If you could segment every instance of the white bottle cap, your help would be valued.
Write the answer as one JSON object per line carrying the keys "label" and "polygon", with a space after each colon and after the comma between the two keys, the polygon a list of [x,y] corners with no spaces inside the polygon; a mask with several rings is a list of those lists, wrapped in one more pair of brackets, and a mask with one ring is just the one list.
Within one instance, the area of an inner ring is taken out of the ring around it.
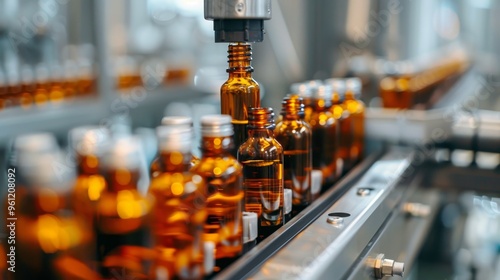
{"label": "white bottle cap", "polygon": [[143,154],[141,148],[140,143],[137,138],[129,136],[125,136],[115,140],[110,146],[110,149],[107,150],[102,157],[102,167],[106,170],[124,168],[122,169],[136,170],[140,170],[141,168]]}
{"label": "white bottle cap", "polygon": [[82,127],[77,127],[71,130],[69,134],[69,142],[71,146],[70,148],[76,152],[81,155],[89,155],[100,156],[108,147],[110,139],[110,132],[106,128],[98,126],[80,126]]}
{"label": "white bottle cap", "polygon": [[193,121],[191,117],[183,116],[165,116],[162,118],[161,125],[166,126],[179,126],[192,127],[193,125]]}
{"label": "white bottle cap", "polygon": [[231,116],[227,115],[206,115],[201,118],[201,124],[202,136],[209,137],[220,137],[229,136],[233,135],[233,129],[232,120]]}
{"label": "white bottle cap", "polygon": [[205,241],[204,244],[204,267],[205,275],[211,275],[215,266],[215,244],[211,241]]}
{"label": "white bottle cap", "polygon": [[291,213],[292,209],[292,190],[290,189],[284,189],[284,208],[285,214],[287,214]]}
{"label": "white bottle cap", "polygon": [[166,152],[178,152],[185,153],[191,151],[192,140],[193,136],[193,130],[191,127],[177,126],[159,126],[156,130],[157,136],[158,138],[159,150]]}
{"label": "white bottle cap", "polygon": [[312,196],[314,196],[320,192],[321,188],[322,181],[323,179],[323,175],[321,170],[312,170],[311,175],[311,192]]}
{"label": "white bottle cap", "polygon": [[257,213],[251,212],[243,212],[243,242],[246,243],[253,241],[257,238],[258,234],[258,218]]}

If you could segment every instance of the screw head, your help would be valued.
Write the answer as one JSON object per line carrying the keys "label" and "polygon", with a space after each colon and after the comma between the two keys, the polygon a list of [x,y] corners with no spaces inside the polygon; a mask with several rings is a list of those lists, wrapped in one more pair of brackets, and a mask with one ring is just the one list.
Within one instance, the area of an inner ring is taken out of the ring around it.
{"label": "screw head", "polygon": [[327,221],[329,223],[334,225],[338,225],[343,223],[344,219],[344,218],[336,216],[328,216]]}

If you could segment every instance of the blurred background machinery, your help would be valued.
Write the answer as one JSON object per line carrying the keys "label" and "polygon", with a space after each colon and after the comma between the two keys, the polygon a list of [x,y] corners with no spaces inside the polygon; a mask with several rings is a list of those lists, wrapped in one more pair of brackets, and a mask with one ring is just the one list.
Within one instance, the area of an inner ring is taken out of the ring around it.
{"label": "blurred background machinery", "polygon": [[[500,97],[500,40],[498,31],[500,3],[492,0],[425,0],[421,1],[387,0],[314,1],[278,0],[272,2],[272,19],[265,22],[264,41],[253,45],[254,76],[261,86],[262,103],[276,109],[292,83],[313,79],[359,76],[363,82],[362,98],[368,106],[366,117],[366,159],[304,212],[218,276],[222,279],[252,276],[256,279],[325,278],[371,279],[384,274],[401,274],[400,262],[405,264],[405,279],[500,279]],[[106,126],[116,133],[141,135],[148,159],[152,160],[156,151],[151,129],[159,125],[163,115],[192,115],[196,132],[202,115],[219,112],[219,88],[226,78],[226,44],[214,44],[213,22],[204,20],[203,0],[111,0],[107,1],[57,0],[0,0],[0,159],[4,171],[11,138],[22,134],[46,131],[54,133],[61,144],[66,145],[68,131],[75,126],[90,124]],[[289,256],[298,250],[312,252],[306,256]],[[5,181],[6,173],[2,171],[0,180]]]}

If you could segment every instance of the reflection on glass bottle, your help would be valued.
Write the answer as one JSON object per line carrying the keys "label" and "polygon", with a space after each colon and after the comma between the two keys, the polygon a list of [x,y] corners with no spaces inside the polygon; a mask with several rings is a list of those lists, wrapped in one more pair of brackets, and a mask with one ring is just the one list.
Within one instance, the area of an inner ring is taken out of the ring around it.
{"label": "reflection on glass bottle", "polygon": [[146,270],[143,266],[143,261],[148,258],[148,250],[145,249],[148,221],[152,200],[150,196],[143,197],[137,189],[141,165],[140,143],[133,137],[123,137],[113,142],[102,158],[101,173],[104,177],[106,182],[106,188],[101,194],[96,206],[96,223],[97,255],[103,277],[112,278],[118,274],[139,279],[147,279]]}
{"label": "reflection on glass bottle", "polygon": [[283,148],[284,152],[284,188],[292,190],[292,196],[293,212],[296,214],[312,202],[311,190],[312,152],[312,132],[309,124],[304,121],[304,107],[302,99],[296,95],[289,95],[284,98],[282,104],[282,121],[276,125],[275,134],[276,138]]}
{"label": "reflection on glass bottle", "polygon": [[326,79],[326,83],[332,87],[332,104],[331,111],[339,126],[340,132],[338,151],[338,159],[337,166],[339,173],[344,173],[351,169],[353,165],[351,158],[351,146],[353,143],[353,128],[350,113],[347,109],[344,103],[345,99],[345,83],[344,79],[338,78]]}
{"label": "reflection on glass bottle", "polygon": [[336,167],[339,131],[337,123],[330,110],[331,106],[331,88],[328,86],[318,86],[313,92],[313,111],[309,123],[312,129],[312,141],[313,163],[313,168],[321,171],[323,175],[323,190],[331,186],[336,181]]}
{"label": "reflection on glass bottle", "polygon": [[203,232],[207,214],[204,194],[206,187],[205,181],[199,175],[189,172],[192,157],[191,152],[192,129],[184,127],[167,127],[161,126],[156,129],[159,140],[160,152],[159,163],[161,172],[151,181],[149,192],[155,199],[155,205],[153,209],[152,232],[154,247],[158,253],[153,264],[150,275],[151,279],[162,279],[168,275],[169,279],[202,279],[204,274],[203,259],[204,244],[203,239]]}
{"label": "reflection on glass bottle", "polygon": [[[70,168],[60,169],[60,165],[65,159],[61,152],[48,146],[39,147],[38,138],[34,136],[22,139],[24,143],[15,143],[14,147],[29,146],[16,151],[15,167],[8,172],[16,177],[7,176],[17,179],[15,198],[16,202],[15,211],[6,213],[7,217],[15,217],[16,236],[15,251],[15,273],[9,273],[10,279],[98,279],[98,275],[91,269],[92,247],[92,232],[80,216],[73,212],[71,208],[71,187],[74,181],[74,171]],[[37,146],[38,153],[32,148]],[[6,247],[7,253],[10,247]],[[42,152],[45,150],[52,152]],[[41,142],[47,144],[51,143]]]}
{"label": "reflection on glass bottle", "polygon": [[353,136],[351,148],[351,158],[354,163],[358,163],[362,159],[363,155],[364,145],[364,128],[365,108],[365,104],[360,100],[362,87],[361,80],[358,78],[350,78],[345,80],[346,86],[346,94],[344,104],[350,114],[352,121],[353,132]]}
{"label": "reflection on glass bottle", "polygon": [[260,89],[258,84],[252,77],[253,68],[251,65],[251,45],[248,43],[235,43],[228,46],[228,57],[229,67],[227,71],[229,74],[229,79],[221,86],[221,113],[226,114],[231,116],[234,129],[234,149],[231,154],[235,157],[239,146],[247,139],[248,112],[249,108],[260,106]]}
{"label": "reflection on glass bottle", "polygon": [[73,148],[77,166],[77,178],[73,192],[73,203],[75,211],[81,215],[83,215],[91,226],[94,226],[94,219],[97,203],[101,197],[102,192],[105,190],[106,184],[103,176],[99,174],[100,163],[102,154],[109,145],[110,137],[109,132],[103,128],[90,126],[76,127],[70,131],[69,140],[72,150]]}
{"label": "reflection on glass bottle", "polygon": [[233,139],[233,127],[231,123],[231,117],[227,115],[209,115],[201,118],[202,133],[201,146],[202,158],[191,170],[205,179],[207,183],[206,198],[207,218],[204,229],[204,240],[215,244],[215,255],[216,263],[215,272],[231,263],[235,258],[241,254],[243,247],[243,231],[242,218],[244,195],[242,184],[242,167],[231,154],[234,146]]}
{"label": "reflection on glass bottle", "polygon": [[241,145],[238,151],[238,161],[243,165],[243,175],[244,179],[243,183],[245,192],[245,211],[258,213],[259,218],[259,234],[261,238],[265,238],[284,224],[284,206],[283,149],[279,142],[275,139],[273,131],[275,127],[274,118],[274,114],[272,108],[251,108],[249,111],[248,138],[246,142]]}
{"label": "reflection on glass bottle", "polygon": [[306,83],[296,83],[291,85],[291,90],[292,94],[294,94],[302,98],[304,106],[304,120],[309,123],[313,110],[312,96],[312,92],[310,86]]}
{"label": "reflection on glass bottle", "polygon": [[[192,129],[193,123],[191,118],[190,117],[182,116],[167,116],[162,118],[162,120],[161,125],[167,127],[183,127],[187,128]],[[150,174],[152,178],[153,178],[160,174],[161,170],[160,169],[160,161],[159,157],[156,157],[153,161],[150,168]],[[194,162],[199,159],[194,160],[194,158],[193,157]]]}

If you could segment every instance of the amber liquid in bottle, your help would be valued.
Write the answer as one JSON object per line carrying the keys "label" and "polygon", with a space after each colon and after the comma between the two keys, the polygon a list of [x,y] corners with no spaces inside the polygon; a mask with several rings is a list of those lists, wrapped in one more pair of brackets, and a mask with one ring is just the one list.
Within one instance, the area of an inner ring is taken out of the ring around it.
{"label": "amber liquid in bottle", "polygon": [[274,137],[274,114],[272,108],[251,108],[249,112],[249,136],[246,142],[241,145],[238,151],[238,161],[243,165],[243,175],[244,179],[243,184],[245,192],[245,211],[257,213],[259,220],[259,238],[262,239],[270,235],[284,223],[284,206],[283,149],[279,142]]}
{"label": "amber liquid in bottle", "polygon": [[296,95],[292,95],[284,98],[282,105],[282,121],[277,124],[274,132],[276,138],[283,148],[284,152],[284,187],[292,190],[293,215],[299,212],[312,202],[311,187],[312,155],[312,132],[309,124],[304,121],[304,106],[301,98]]}
{"label": "amber liquid in bottle", "polygon": [[364,138],[365,106],[364,102],[359,99],[361,94],[361,81],[357,78],[346,79],[346,95],[345,100],[343,104],[349,112],[351,117],[352,122],[353,136],[351,148],[351,159],[355,164],[361,161],[363,155],[364,145]]}
{"label": "amber liquid in bottle", "polygon": [[[92,255],[92,232],[81,216],[71,210],[72,203],[70,199],[71,179],[67,174],[55,174],[57,162],[64,159],[61,157],[37,155],[23,158],[29,162],[30,169],[37,165],[36,171],[24,169],[24,163],[19,163],[14,172],[20,176],[17,178],[15,215],[17,219],[14,223],[16,228],[15,257],[15,273],[8,272],[8,279],[97,279],[98,275],[94,272],[90,266]],[[6,244],[5,250],[10,253],[10,245]],[[23,177],[30,172],[30,177]],[[47,184],[48,181],[54,182]],[[45,182],[42,186],[41,182]]]}
{"label": "amber liquid in bottle", "polygon": [[203,229],[206,219],[206,215],[204,191],[206,186],[201,176],[189,172],[191,156],[190,152],[173,152],[162,152],[160,158],[161,169],[166,170],[152,180],[149,191],[155,197],[155,205],[152,212],[153,216],[152,228],[153,242],[158,255],[152,267],[150,277],[157,280],[166,270],[171,279],[203,279]]}
{"label": "amber liquid in bottle", "polygon": [[340,131],[338,151],[338,157],[340,160],[336,163],[342,166],[337,166],[339,173],[344,173],[351,169],[353,165],[350,154],[353,135],[353,130],[351,117],[349,112],[344,105],[343,102],[345,98],[345,94],[334,90],[332,93],[332,104],[331,111],[333,116],[337,122]]}
{"label": "amber liquid in bottle", "polygon": [[108,154],[103,156],[103,165],[101,173],[104,177],[106,182],[106,189],[102,193],[97,203],[95,229],[97,242],[97,255],[103,277],[113,278],[118,274],[139,279],[147,278],[147,272],[144,263],[148,258],[148,251],[145,247],[147,241],[150,212],[153,201],[151,196],[143,196],[138,192],[137,187],[139,176],[139,158],[138,143],[134,142],[130,138],[126,138],[113,143],[112,149]]}
{"label": "amber liquid in bottle", "polygon": [[253,68],[251,65],[251,45],[247,43],[235,43],[228,46],[228,57],[229,67],[227,71],[229,74],[229,79],[221,86],[221,113],[231,116],[234,129],[234,147],[232,154],[235,158],[239,147],[247,138],[248,111],[250,107],[260,107],[260,91],[258,83],[252,77]]}
{"label": "amber liquid in bottle", "polygon": [[243,229],[242,218],[244,195],[242,184],[242,167],[231,154],[234,148],[232,130],[231,119],[227,114],[202,117],[202,133],[201,148],[202,156],[199,162],[190,171],[199,175],[207,181],[207,188],[205,192],[206,200],[207,217],[204,228],[204,240],[215,244],[215,255],[216,263],[215,272],[227,266],[241,254],[243,247]]}
{"label": "amber liquid in bottle", "polygon": [[314,111],[311,116],[310,124],[312,129],[312,142],[313,164],[313,169],[321,170],[323,177],[323,191],[330,187],[336,181],[337,161],[337,153],[339,141],[339,128],[337,122],[330,111],[331,103],[330,89],[327,87],[320,86],[314,94],[313,101],[313,105]]}

